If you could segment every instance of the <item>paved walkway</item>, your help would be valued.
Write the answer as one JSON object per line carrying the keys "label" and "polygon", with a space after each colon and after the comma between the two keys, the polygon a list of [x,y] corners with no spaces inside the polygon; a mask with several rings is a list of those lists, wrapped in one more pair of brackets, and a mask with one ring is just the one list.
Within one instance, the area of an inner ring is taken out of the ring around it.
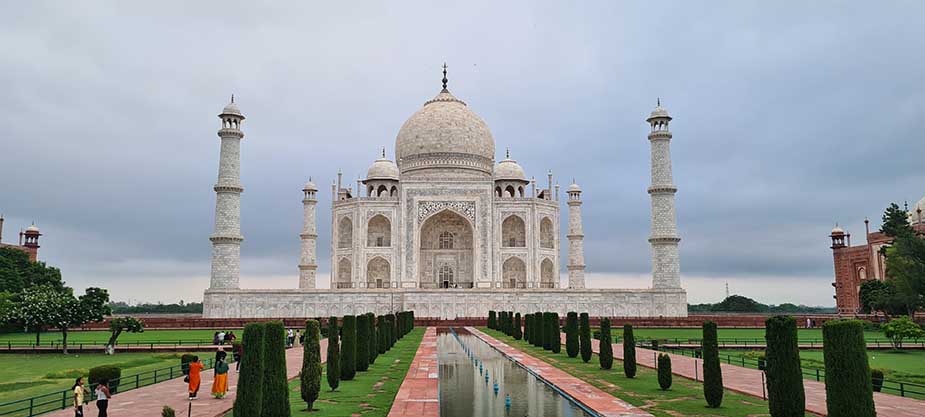
{"label": "paved walkway", "polygon": [[[117,394],[110,401],[109,413],[110,417],[159,416],[163,407],[167,405],[176,410],[176,417],[215,417],[222,416],[231,410],[236,396],[236,386],[238,374],[232,363],[228,379],[229,389],[225,399],[216,399],[210,395],[214,374],[211,370],[202,372],[202,382],[197,401],[188,401],[187,385],[182,377]],[[302,349],[300,345],[286,351],[287,377],[291,380],[298,376],[302,363]],[[71,417],[75,414],[71,407],[42,416],[57,417]],[[95,416],[97,412],[95,404],[91,403],[84,406],[84,413],[88,416]],[[327,338],[320,341],[322,363],[326,358]],[[190,402],[192,406],[192,416],[187,413]]]}
{"label": "paved walkway", "polygon": [[439,417],[440,412],[439,399],[439,377],[437,361],[437,335],[435,327],[427,327],[423,339],[395,398],[388,417]]}
{"label": "paved walkway", "polygon": [[[724,385],[726,389],[764,399],[762,372],[756,369],[751,369],[729,364],[721,364]],[[878,417],[922,417],[925,413],[925,401],[875,392],[874,399]],[[823,416],[827,415],[826,404],[825,383],[812,380],[804,380],[804,389],[806,401],[806,411]],[[689,379],[702,380],[702,360],[669,353],[672,363],[672,373]],[[636,348],[637,365],[655,369],[655,362],[654,351],[648,349]],[[616,342],[613,346],[614,357],[623,360],[623,345]],[[592,352],[599,353],[599,341],[595,339],[592,342]],[[563,342],[566,336],[562,334]]]}
{"label": "paved walkway", "polygon": [[510,346],[472,327],[465,327],[468,331],[494,348],[510,359],[522,365],[539,378],[558,388],[576,401],[596,412],[602,416],[611,417],[640,417],[652,415],[621,400],[601,390],[596,387],[520,350]]}

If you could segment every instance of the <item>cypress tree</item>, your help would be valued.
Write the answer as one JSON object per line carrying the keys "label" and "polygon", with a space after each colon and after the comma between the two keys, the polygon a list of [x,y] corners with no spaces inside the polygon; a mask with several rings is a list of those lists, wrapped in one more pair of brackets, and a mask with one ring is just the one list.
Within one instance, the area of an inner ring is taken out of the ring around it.
{"label": "cypress tree", "polygon": [[824,352],[826,399],[828,415],[835,416],[872,417],[876,416],[873,398],[871,375],[863,333],[863,323],[857,320],[835,320],[826,322],[823,326],[823,346]]}
{"label": "cypress tree", "polygon": [[530,330],[531,332],[531,322],[532,314],[524,314],[523,317],[524,330],[523,335],[523,340],[530,343],[531,339],[530,340],[531,335]]}
{"label": "cypress tree", "polygon": [[356,358],[356,371],[364,371],[368,370],[369,364],[369,348],[370,350],[368,314],[362,314],[356,317],[357,335]]}
{"label": "cypress tree", "polygon": [[800,417],[804,415],[805,405],[805,397],[800,359],[799,354],[797,328],[796,321],[790,316],[775,316],[767,319],[765,336],[766,342],[766,368],[769,408],[772,417]]}
{"label": "cypress tree", "polygon": [[367,313],[367,318],[369,329],[369,364],[373,365],[379,354],[378,349],[378,337],[376,323],[376,316],[372,313]]}
{"label": "cypress tree", "polygon": [[521,324],[521,313],[516,313],[514,317],[514,321],[513,326],[514,324],[513,336],[515,340],[520,340],[523,338],[523,334]]}
{"label": "cypress tree", "polygon": [[536,322],[534,326],[535,331],[535,335],[534,346],[539,347],[544,347],[545,343],[545,315],[539,311],[534,314],[534,321]]}
{"label": "cypress tree", "polygon": [[387,334],[385,315],[379,315],[377,318],[377,324],[378,346],[379,354],[383,354],[388,351]]}
{"label": "cypress tree", "polygon": [[270,321],[265,324],[264,346],[264,362],[263,399],[261,405],[260,417],[289,417],[291,414],[289,402],[289,394],[286,361],[286,329],[281,321]]}
{"label": "cypress tree", "polygon": [[300,376],[301,398],[307,403],[307,411],[312,411],[314,402],[319,398],[322,371],[320,353],[320,326],[317,320],[307,320],[304,336],[303,351],[303,361]]}
{"label": "cypress tree", "polygon": [[579,335],[580,351],[582,360],[586,363],[589,362],[592,357],[592,353],[591,332],[588,313],[580,313]]}
{"label": "cypress tree", "polygon": [[263,395],[264,359],[264,345],[265,323],[248,323],[244,328],[242,340],[244,352],[241,363],[236,392],[236,396],[233,408],[235,415],[259,416],[261,412]]}
{"label": "cypress tree", "polygon": [[550,312],[545,312],[542,314],[543,320],[543,335],[542,346],[544,350],[551,350],[551,345],[550,341],[551,333],[551,326],[550,328],[552,318]]}
{"label": "cypress tree", "polygon": [[341,361],[341,380],[346,381],[353,380],[355,376],[357,361],[356,357],[357,351],[357,336],[356,317],[352,315],[344,315],[341,333],[342,342],[340,359]]}
{"label": "cypress tree", "polygon": [[672,384],[672,379],[671,360],[669,354],[658,354],[658,371],[657,369],[658,382],[661,390],[668,390]]}
{"label": "cypress tree", "polygon": [[579,353],[578,314],[575,312],[568,312],[567,315],[565,330],[566,334],[566,349],[568,357],[573,358],[577,357]]}
{"label": "cypress tree", "polygon": [[632,324],[626,323],[623,328],[623,352],[624,356],[623,363],[624,373],[627,378],[634,378],[637,372],[636,351],[636,347]]}
{"label": "cypress tree", "polygon": [[724,393],[718,348],[716,324],[710,320],[703,323],[703,339],[702,343],[703,359],[703,375],[704,381],[703,386],[705,399],[709,408],[717,408],[721,405]]}
{"label": "cypress tree", "polygon": [[552,353],[560,353],[561,349],[560,322],[558,313],[551,313],[552,318],[551,322],[550,343]]}
{"label": "cypress tree", "polygon": [[496,313],[494,310],[490,310],[489,313],[488,317],[487,326],[489,329],[496,329],[497,326],[496,321]]}
{"label": "cypress tree", "polygon": [[514,333],[514,312],[510,311],[507,314],[508,328],[509,332],[509,336],[513,337]]}
{"label": "cypress tree", "polygon": [[497,323],[498,327],[497,330],[501,331],[502,333],[506,333],[505,330],[505,316],[506,312],[502,311],[498,313]]}
{"label": "cypress tree", "polygon": [[326,361],[326,381],[333,392],[339,387],[341,371],[340,370],[340,356],[338,318],[332,315],[328,320],[328,328],[327,333],[328,337],[328,341]]}
{"label": "cypress tree", "polygon": [[612,342],[610,320],[607,318],[600,318],[599,355],[599,361],[601,369],[608,370],[612,368],[613,360],[613,354],[611,340]]}
{"label": "cypress tree", "polygon": [[386,314],[386,323],[388,335],[388,344],[390,350],[393,347],[396,341],[395,324],[395,318],[394,314]]}

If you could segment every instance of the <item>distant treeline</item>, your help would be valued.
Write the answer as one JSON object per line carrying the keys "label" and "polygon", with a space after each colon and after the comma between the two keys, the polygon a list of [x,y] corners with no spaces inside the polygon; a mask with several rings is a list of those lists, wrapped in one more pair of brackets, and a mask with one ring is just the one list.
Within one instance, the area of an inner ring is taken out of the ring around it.
{"label": "distant treeline", "polygon": [[704,304],[688,304],[688,312],[741,312],[764,313],[833,313],[837,310],[833,307],[825,307],[798,305],[790,303],[785,303],[778,305],[768,305],[760,303],[750,298],[738,295],[731,295],[721,302],[712,304],[708,303]]}
{"label": "distant treeline", "polygon": [[178,303],[166,304],[160,303],[154,304],[146,303],[131,305],[125,302],[114,302],[109,305],[114,314],[132,314],[155,313],[167,314],[174,313],[197,313],[201,314],[203,311],[203,303],[184,303],[182,300]]}

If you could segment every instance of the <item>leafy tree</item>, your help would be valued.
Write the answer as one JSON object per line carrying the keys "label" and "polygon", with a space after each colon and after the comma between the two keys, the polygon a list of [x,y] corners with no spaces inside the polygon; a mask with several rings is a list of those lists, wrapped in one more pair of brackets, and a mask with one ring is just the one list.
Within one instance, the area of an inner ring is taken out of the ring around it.
{"label": "leafy tree", "polygon": [[703,338],[702,342],[703,360],[703,375],[704,381],[703,386],[705,399],[709,408],[717,408],[721,405],[724,393],[723,384],[722,372],[720,364],[716,324],[710,320],[703,323]]}
{"label": "leafy tree", "polygon": [[586,363],[589,362],[592,356],[591,332],[588,313],[580,313],[579,336],[580,352],[582,360]]}
{"label": "leafy tree", "polygon": [[270,321],[265,324],[264,346],[264,363],[263,398],[260,417],[289,417],[291,413],[289,402],[289,395],[286,360],[286,329],[281,321]]}
{"label": "leafy tree", "polygon": [[627,378],[634,378],[637,372],[636,351],[636,345],[632,325],[628,323],[623,326],[623,347],[624,359],[623,361],[624,373]]}
{"label": "leafy tree", "polygon": [[257,416],[261,414],[263,398],[264,360],[265,343],[264,338],[267,326],[263,323],[249,323],[245,325],[242,340],[244,350],[241,362],[236,391],[236,396],[233,406],[233,415],[244,416]]}
{"label": "leafy tree", "polygon": [[185,313],[200,314],[204,311],[202,303],[183,303],[182,300],[178,303],[173,303],[167,304],[159,303],[155,304],[147,303],[143,303],[135,305],[130,305],[122,301],[110,303],[110,308],[114,314],[142,314],[149,313],[166,314]]}
{"label": "leafy tree", "polygon": [[769,408],[772,417],[803,417],[805,408],[805,398],[798,344],[797,324],[793,317],[787,316],[775,316],[767,319],[765,323],[766,327],[765,337],[766,341],[765,366],[767,381]]}
{"label": "leafy tree", "polygon": [[521,320],[521,315],[519,312],[514,315],[513,330],[513,336],[515,340],[520,340],[523,338],[523,334]]}
{"label": "leafy tree", "polygon": [[767,310],[768,307],[750,298],[738,295],[731,295],[715,306],[715,311],[726,312],[763,312]]}
{"label": "leafy tree", "polygon": [[908,220],[908,215],[906,211],[899,207],[899,205],[895,203],[891,203],[882,216],[882,223],[880,231],[886,235],[895,238],[913,234],[913,230]]}
{"label": "leafy tree", "polygon": [[369,364],[369,349],[370,341],[368,317],[365,313],[356,317],[357,334],[356,359],[356,371],[364,371],[368,370]]}
{"label": "leafy tree", "polygon": [[337,317],[331,316],[328,320],[328,328],[327,333],[328,337],[328,341],[326,361],[326,381],[333,392],[339,387],[341,371],[340,370],[340,358],[339,333]]}
{"label": "leafy tree", "polygon": [[6,247],[0,247],[0,287],[5,291],[15,294],[21,293],[29,288],[39,286],[52,288],[62,292],[65,288],[59,268],[47,266],[43,261],[33,262],[29,260],[28,254],[20,250]]}
{"label": "leafy tree", "polygon": [[314,402],[319,398],[322,370],[320,352],[320,325],[318,321],[314,320],[306,320],[305,339],[303,346],[303,361],[300,376],[301,397],[307,404],[307,411],[312,411]]}
{"label": "leafy tree", "polygon": [[857,320],[831,320],[823,324],[823,346],[824,352],[826,400],[828,415],[833,416],[876,417],[873,397],[872,383],[866,347],[863,335],[863,323]]}
{"label": "leafy tree", "polygon": [[608,370],[612,368],[613,358],[611,328],[611,324],[609,319],[605,317],[600,319],[599,352],[599,361],[601,369]]}
{"label": "leafy tree", "polygon": [[348,381],[354,379],[356,372],[357,358],[356,360],[357,348],[357,334],[356,317],[352,315],[344,315],[341,333],[342,342],[340,359],[341,361],[341,380]]}
{"label": "leafy tree", "polygon": [[915,311],[925,305],[925,238],[918,237],[910,233],[896,237],[891,246],[886,249],[886,273],[890,278],[889,282],[895,284],[897,303],[906,304],[906,311],[909,315],[913,315]]}
{"label": "leafy tree", "polygon": [[925,336],[925,334],[919,325],[914,322],[907,316],[902,316],[891,320],[880,328],[888,339],[889,338],[894,349],[901,349],[904,339],[917,339]]}
{"label": "leafy tree", "polygon": [[51,327],[59,329],[62,333],[62,341],[63,353],[68,354],[67,338],[69,329],[81,326],[90,322],[99,322],[103,320],[105,315],[111,314],[108,308],[108,294],[106,290],[92,287],[86,289],[84,294],[78,298],[74,297],[70,288],[59,290],[53,287],[43,286],[29,287],[21,294],[11,310],[8,318],[21,323],[36,332],[36,344],[40,342],[39,336],[42,330]]}
{"label": "leafy tree", "polygon": [[672,384],[672,368],[670,356],[667,354],[659,354],[657,360],[657,377],[660,388],[664,391],[669,389]]}
{"label": "leafy tree", "polygon": [[124,317],[113,317],[110,321],[110,326],[111,336],[107,344],[107,354],[113,354],[117,339],[123,332],[136,333],[140,333],[144,331],[144,322],[132,316],[126,316]]}
{"label": "leafy tree", "polygon": [[579,352],[578,316],[577,312],[567,312],[565,329],[566,337],[566,350],[568,357],[573,358],[578,356]]}
{"label": "leafy tree", "polygon": [[378,356],[379,352],[378,344],[379,342],[379,338],[377,330],[376,319],[375,315],[372,313],[367,313],[368,318],[369,336],[369,363],[370,365],[374,364]]}

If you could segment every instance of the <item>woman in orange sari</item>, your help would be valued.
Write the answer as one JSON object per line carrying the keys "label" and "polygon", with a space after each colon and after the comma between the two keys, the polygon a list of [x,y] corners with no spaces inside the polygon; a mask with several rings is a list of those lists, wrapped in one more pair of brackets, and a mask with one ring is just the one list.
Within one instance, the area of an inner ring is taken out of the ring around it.
{"label": "woman in orange sari", "polygon": [[214,370],[215,374],[211,392],[214,397],[220,399],[226,395],[227,389],[227,380],[229,367],[223,358],[216,362]]}
{"label": "woman in orange sari", "polygon": [[201,372],[204,367],[200,360],[198,356],[194,356],[193,360],[189,365],[189,383],[188,388],[189,396],[189,400],[195,400],[200,387],[201,381]]}

